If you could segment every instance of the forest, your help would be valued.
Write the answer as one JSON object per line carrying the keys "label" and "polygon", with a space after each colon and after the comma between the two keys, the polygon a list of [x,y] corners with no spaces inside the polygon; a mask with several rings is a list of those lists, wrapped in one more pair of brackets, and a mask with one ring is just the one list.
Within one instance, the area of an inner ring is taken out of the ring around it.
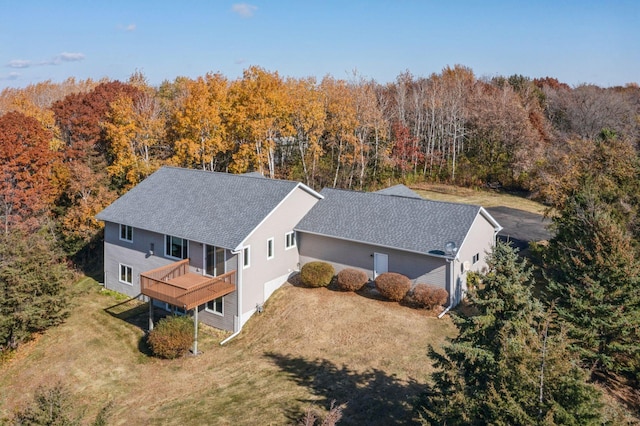
{"label": "forest", "polygon": [[[318,190],[325,186],[370,191],[396,183],[438,182],[461,186],[518,192],[546,204],[556,236],[547,245],[538,247],[535,259],[540,290],[534,293],[544,306],[536,309],[537,318],[553,313],[554,321],[590,381],[621,382],[632,389],[640,384],[640,261],[640,164],[638,154],[640,138],[640,88],[636,83],[606,88],[586,84],[572,87],[551,77],[531,78],[520,75],[479,79],[469,67],[455,65],[423,78],[404,71],[393,83],[381,84],[355,73],[348,79],[286,77],[254,65],[233,81],[215,72],[196,78],[179,77],[154,87],[137,71],[126,81],[69,79],[59,83],[47,81],[22,88],[5,88],[0,94],[0,266],[0,352],[12,350],[36,332],[65,320],[64,282],[73,270],[93,269],[100,260],[101,224],[94,218],[104,207],[163,165],[236,173],[258,171],[271,178],[299,180]],[[452,358],[439,361],[452,368]]]}

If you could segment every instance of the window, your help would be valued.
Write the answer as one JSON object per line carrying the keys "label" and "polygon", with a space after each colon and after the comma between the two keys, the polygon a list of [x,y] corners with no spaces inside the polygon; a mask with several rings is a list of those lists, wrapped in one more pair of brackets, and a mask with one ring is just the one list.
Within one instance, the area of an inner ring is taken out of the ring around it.
{"label": "window", "polygon": [[296,232],[292,231],[285,234],[285,249],[289,249],[296,246],[296,242],[295,233]]}
{"label": "window", "polygon": [[248,268],[250,265],[250,246],[248,246],[243,249],[243,268]]}
{"label": "window", "polygon": [[274,256],[274,238],[269,238],[267,241],[267,259],[272,259]]}
{"label": "window", "polygon": [[473,261],[472,263],[474,264],[478,262],[480,258],[479,253],[478,253],[473,256]]}
{"label": "window", "polygon": [[120,224],[120,240],[128,242],[133,242],[133,229],[131,226]]}
{"label": "window", "polygon": [[184,259],[188,258],[188,240],[168,235],[166,235],[165,256],[178,259]]}
{"label": "window", "polygon": [[206,307],[205,309],[210,312],[220,315],[224,315],[223,307],[224,303],[223,304],[224,300],[222,296],[211,301],[207,302]]}
{"label": "window", "polygon": [[213,276],[221,275],[225,273],[225,251],[223,248],[207,245],[206,244],[205,258],[206,274]]}
{"label": "window", "polygon": [[165,309],[173,315],[183,316],[187,314],[187,310],[182,307],[180,307],[167,303],[165,303]]}
{"label": "window", "polygon": [[120,273],[119,274],[119,281],[127,284],[132,285],[133,283],[132,269],[129,265],[119,264]]}

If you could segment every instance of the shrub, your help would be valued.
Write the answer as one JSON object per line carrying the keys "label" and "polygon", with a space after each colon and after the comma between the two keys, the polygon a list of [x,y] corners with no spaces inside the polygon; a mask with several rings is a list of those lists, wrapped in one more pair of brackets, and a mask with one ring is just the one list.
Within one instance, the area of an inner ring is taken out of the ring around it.
{"label": "shrub", "polygon": [[422,308],[433,309],[446,303],[448,296],[448,292],[443,288],[425,284],[417,284],[414,288],[412,292],[413,301]]}
{"label": "shrub", "polygon": [[393,301],[401,301],[407,294],[411,287],[411,282],[409,278],[401,274],[388,272],[380,275],[375,279],[375,286],[382,296]]}
{"label": "shrub", "polygon": [[335,273],[333,266],[325,262],[315,261],[307,263],[301,268],[300,277],[301,281],[305,286],[312,287],[323,287],[329,285]]}
{"label": "shrub", "polygon": [[367,275],[364,271],[356,269],[351,268],[347,268],[340,271],[337,275],[336,283],[339,288],[344,291],[358,291],[367,283],[369,279]]}
{"label": "shrub", "polygon": [[164,358],[173,359],[181,356],[187,353],[193,342],[193,322],[191,318],[184,316],[172,316],[160,320],[155,328],[148,334],[148,342],[154,355]]}

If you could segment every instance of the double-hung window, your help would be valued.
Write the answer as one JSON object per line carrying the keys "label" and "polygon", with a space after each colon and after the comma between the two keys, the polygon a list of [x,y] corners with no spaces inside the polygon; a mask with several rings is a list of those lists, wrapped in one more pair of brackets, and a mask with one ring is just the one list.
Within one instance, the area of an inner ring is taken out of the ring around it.
{"label": "double-hung window", "polygon": [[124,264],[119,264],[119,281],[123,283],[131,285],[133,284],[133,280],[132,267]]}
{"label": "double-hung window", "polygon": [[184,259],[188,258],[188,240],[174,236],[166,235],[165,238],[165,256],[172,258],[179,259]]}
{"label": "double-hung window", "polygon": [[289,249],[294,247],[296,246],[296,242],[295,233],[296,232],[292,231],[285,234],[285,249]]}
{"label": "double-hung window", "polygon": [[120,234],[119,236],[120,240],[128,242],[133,242],[133,229],[131,226],[120,224]]}

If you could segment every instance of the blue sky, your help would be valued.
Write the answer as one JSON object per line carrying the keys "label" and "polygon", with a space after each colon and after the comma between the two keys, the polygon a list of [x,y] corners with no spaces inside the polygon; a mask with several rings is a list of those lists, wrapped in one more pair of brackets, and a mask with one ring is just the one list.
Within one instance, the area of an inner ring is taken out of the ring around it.
{"label": "blue sky", "polygon": [[21,87],[44,80],[61,81],[68,77],[125,80],[136,70],[142,71],[153,85],[182,76],[194,77],[217,71],[234,80],[253,64],[292,77],[332,75],[337,78],[350,78],[355,69],[359,75],[384,83],[392,81],[405,69],[417,76],[427,76],[449,65],[461,64],[472,68],[477,77],[519,74],[531,77],[552,76],[571,85],[586,83],[611,86],[640,81],[640,1],[546,1],[470,1],[399,0],[395,1],[267,1],[229,2],[225,1],[99,0],[0,0],[0,90],[6,87]]}

